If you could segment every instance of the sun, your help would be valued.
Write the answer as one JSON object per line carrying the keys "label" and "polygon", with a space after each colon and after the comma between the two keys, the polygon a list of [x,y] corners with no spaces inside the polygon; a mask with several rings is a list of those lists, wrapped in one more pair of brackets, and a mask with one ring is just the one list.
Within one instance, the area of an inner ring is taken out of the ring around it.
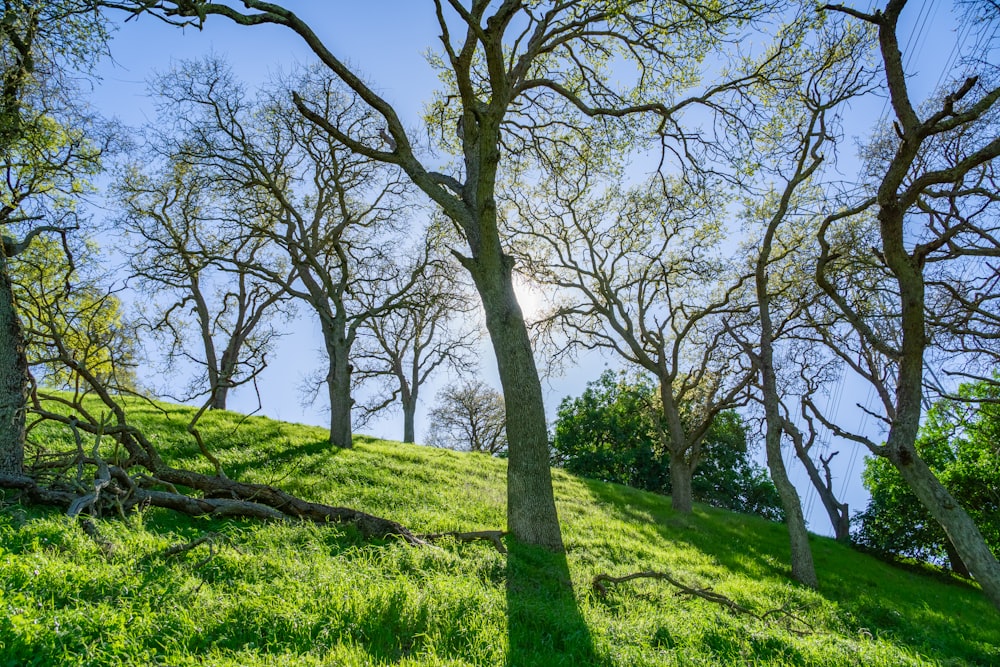
{"label": "sun", "polygon": [[523,316],[528,322],[540,318],[547,305],[547,299],[539,284],[524,277],[516,274],[513,279],[513,288]]}

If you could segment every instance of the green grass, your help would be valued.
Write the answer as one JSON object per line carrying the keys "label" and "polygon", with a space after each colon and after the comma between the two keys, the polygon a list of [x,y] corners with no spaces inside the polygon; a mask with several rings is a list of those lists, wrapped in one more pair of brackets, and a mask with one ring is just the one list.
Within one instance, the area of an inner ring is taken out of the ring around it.
{"label": "green grass", "polygon": [[[927,665],[1000,664],[1000,618],[975,587],[897,569],[824,538],[812,538],[821,587],[815,592],[790,583],[786,534],[782,525],[698,505],[690,517],[673,513],[668,498],[554,472],[554,480],[567,550],[565,557],[508,542],[511,554],[503,556],[487,543],[440,542],[435,548],[411,548],[396,541],[368,542],[350,527],[189,518],[154,508],[126,519],[106,518],[95,521],[114,549],[110,556],[61,513],[6,502],[0,510],[0,665],[469,665]],[[305,497],[387,516],[421,532],[501,528],[505,523],[504,461],[359,437],[352,451],[332,451],[324,441],[324,430],[216,412],[205,416],[201,431],[231,477],[277,485]],[[780,623],[735,615],[707,601],[680,596],[663,581],[637,580],[615,587],[603,598],[589,587],[595,573],[622,574],[647,569],[667,570],[688,583],[709,587],[758,612],[787,606],[812,628],[800,635]],[[167,415],[138,405],[130,410],[133,421],[154,437],[169,462],[211,471],[183,430],[191,412],[173,407]],[[165,549],[213,531],[224,537],[173,558],[161,557]],[[54,426],[35,430],[33,438],[52,442],[67,436]]]}

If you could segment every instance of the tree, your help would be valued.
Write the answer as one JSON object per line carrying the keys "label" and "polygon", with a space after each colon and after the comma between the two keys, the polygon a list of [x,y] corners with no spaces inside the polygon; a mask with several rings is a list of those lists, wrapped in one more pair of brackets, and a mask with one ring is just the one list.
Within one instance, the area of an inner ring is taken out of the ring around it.
{"label": "tree", "polygon": [[443,258],[430,262],[427,275],[414,286],[398,308],[383,311],[380,315],[368,319],[360,330],[358,348],[354,355],[356,381],[361,384],[371,381],[380,382],[385,390],[363,408],[366,416],[372,415],[398,401],[404,416],[403,442],[415,443],[415,416],[420,390],[434,373],[444,367],[449,367],[461,374],[472,370],[474,366],[474,350],[480,338],[479,332],[471,328],[465,320],[471,317],[473,306],[458,282],[454,265]]}
{"label": "tree", "polygon": [[[135,166],[127,168],[113,188],[124,210],[118,225],[128,234],[120,250],[128,260],[132,278],[137,279],[155,314],[146,317],[148,329],[168,344],[168,369],[179,359],[201,369],[191,381],[188,395],[172,397],[182,402],[206,395],[211,409],[225,409],[230,390],[256,378],[266,365],[266,357],[279,333],[270,321],[276,314],[287,314],[288,295],[277,285],[254,275],[245,267],[254,264],[281,267],[282,261],[265,237],[243,235],[227,238],[219,219],[236,206],[213,189],[207,175],[198,173],[197,167],[173,159],[156,174]],[[146,162],[155,161],[157,151],[150,151]],[[197,347],[191,350],[192,328]],[[187,315],[193,315],[193,326]]]}
{"label": "tree", "polygon": [[[928,412],[915,444],[921,457],[956,500],[966,507],[994,554],[1000,553],[1000,413],[1000,390],[993,382],[964,383],[958,391],[958,398],[939,400]],[[866,459],[863,478],[871,498],[865,510],[854,517],[856,542],[878,552],[938,563],[947,562],[954,572],[969,577],[968,568],[940,525],[918,500],[895,466],[886,458],[870,457]]]}
{"label": "tree", "polygon": [[[422,266],[399,266],[392,252],[401,234],[406,189],[395,169],[350,150],[302,116],[279,91],[250,100],[222,62],[211,60],[187,64],[157,81],[157,89],[167,101],[163,112],[175,121],[181,134],[172,141],[173,159],[198,166],[232,204],[219,233],[240,248],[255,248],[260,239],[285,257],[279,264],[259,254],[215,255],[210,260],[230,264],[310,308],[319,320],[327,361],[324,376],[330,407],[330,443],[341,448],[352,446],[352,349],[362,327],[372,318],[399,306],[423,270]],[[327,121],[376,137],[378,133],[373,114],[357,103],[354,95],[320,70],[304,71],[295,82],[316,100],[324,100]]]}
{"label": "tree", "polygon": [[845,29],[835,25],[813,33],[810,54],[765,89],[757,111],[763,119],[749,134],[750,141],[738,146],[738,166],[753,172],[756,178],[746,184],[744,218],[760,236],[747,246],[752,271],[753,307],[748,310],[749,326],[735,328],[727,323],[730,332],[743,348],[757,375],[758,400],[764,411],[764,440],[770,474],[782,498],[790,542],[792,575],[795,580],[815,588],[818,584],[799,495],[788,475],[782,453],[782,441],[787,433],[828,510],[839,511],[828,486],[824,486],[808,453],[816,432],[808,441],[790,415],[783,395],[790,392],[779,384],[781,360],[798,366],[807,386],[814,384],[820,373],[807,367],[816,355],[795,349],[808,334],[807,312],[820,296],[801,268],[813,262],[808,252],[816,247],[809,238],[814,217],[805,212],[821,198],[813,179],[824,161],[824,152],[832,149],[838,129],[837,111],[847,101],[867,91],[872,74],[864,65],[868,42],[865,31]]}
{"label": "tree", "polygon": [[653,137],[681,153],[699,138],[680,129],[675,118],[683,109],[699,105],[714,106],[715,98],[747,80],[745,76],[690,92],[689,88],[711,49],[729,39],[740,39],[742,28],[771,9],[768,2],[748,1],[723,3],[691,1],[659,5],[637,0],[622,2],[564,2],[540,6],[518,0],[495,3],[484,0],[433,2],[444,50],[432,57],[446,82],[429,115],[431,133],[458,157],[458,165],[443,170],[421,155],[396,108],[341,57],[337,56],[298,15],[278,4],[256,0],[233,3],[169,0],[153,2],[134,0],[109,4],[135,12],[150,12],[173,24],[204,24],[209,16],[220,15],[240,25],[278,24],[296,32],[331,73],[357,94],[358,101],[379,116],[384,125],[377,139],[331,124],[315,101],[300,93],[294,97],[297,108],[333,138],[362,156],[399,166],[419,189],[439,206],[467,242],[468,254],[456,252],[479,292],[496,357],[508,413],[519,415],[508,423],[508,528],[522,541],[559,550],[563,549],[552,489],[543,397],[529,337],[513,288],[514,261],[504,243],[498,218],[497,179],[531,161],[546,161],[549,151],[574,151],[593,146],[599,132],[620,145],[623,133],[643,145]]}
{"label": "tree", "polygon": [[717,250],[724,237],[719,219],[724,211],[724,198],[713,198],[711,189],[679,179],[655,179],[649,186],[624,190],[609,186],[599,197],[585,194],[596,189],[587,176],[571,182],[559,178],[546,188],[548,197],[519,201],[520,218],[527,222],[521,234],[532,239],[537,261],[531,267],[536,280],[556,291],[559,302],[546,318],[550,336],[568,341],[563,349],[605,349],[651,374],[659,385],[657,428],[663,451],[669,452],[673,509],[686,513],[692,510],[692,480],[701,459],[703,442],[716,416],[743,403],[752,374],[738,347],[729,340],[724,327],[725,318],[742,307],[732,301],[743,280],[729,269]]}
{"label": "tree", "polygon": [[439,447],[497,455],[507,451],[505,402],[501,394],[481,381],[466,380],[459,383],[449,385],[438,393],[436,406],[430,411],[429,418],[431,423],[428,442]]}
{"label": "tree", "polygon": [[[829,7],[873,26],[877,31],[893,123],[878,135],[869,152],[864,183],[873,183],[825,218],[820,229],[821,252],[816,267],[817,281],[848,325],[847,335],[827,343],[853,371],[870,383],[880,401],[876,415],[889,428],[884,445],[823,420],[835,433],[865,445],[874,454],[888,459],[947,534],[957,552],[995,606],[1000,610],[1000,566],[968,512],[939,481],[915,447],[925,396],[925,382],[933,378],[927,371],[940,333],[958,330],[971,354],[945,355],[943,372],[958,358],[960,374],[995,364],[991,341],[995,340],[994,318],[979,319],[978,291],[968,300],[945,300],[959,307],[935,312],[939,297],[948,297],[948,276],[962,275],[967,285],[995,285],[995,269],[977,258],[997,256],[996,195],[991,185],[1000,151],[1000,88],[994,84],[996,67],[980,61],[972,63],[979,71],[947,85],[947,91],[920,108],[912,101],[895,30],[906,0],[890,0],[883,9],[867,13],[839,5]],[[859,273],[856,259],[840,255],[836,239],[854,233],[856,247],[871,248],[867,266]]]}
{"label": "tree", "polygon": [[7,0],[0,4],[0,133],[0,257],[0,474],[20,475],[22,471],[27,394],[30,383],[24,339],[12,290],[9,259],[25,251],[39,234],[64,231],[76,225],[73,207],[68,203],[86,187],[86,178],[98,169],[101,149],[86,132],[94,125],[72,102],[72,84],[66,73],[86,69],[105,40],[104,24],[88,0],[54,0],[50,2]]}
{"label": "tree", "polygon": [[[575,474],[669,495],[671,491],[670,456],[663,448],[656,432],[658,388],[646,375],[631,380],[608,369],[595,381],[589,383],[580,397],[562,399],[554,428],[553,455],[558,464]],[[772,520],[781,520],[782,513],[777,492],[763,470],[749,461],[746,430],[741,418],[734,410],[718,414],[704,439],[701,463],[692,480],[693,497],[697,501],[736,511],[758,514]]]}

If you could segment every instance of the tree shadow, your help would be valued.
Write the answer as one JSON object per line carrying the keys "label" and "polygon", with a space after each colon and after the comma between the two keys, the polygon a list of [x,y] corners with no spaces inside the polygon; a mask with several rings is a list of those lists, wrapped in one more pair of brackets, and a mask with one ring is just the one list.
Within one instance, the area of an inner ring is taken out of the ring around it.
{"label": "tree shadow", "polygon": [[519,543],[516,539],[509,537],[507,543],[506,587],[508,626],[508,667],[545,666],[578,666],[600,664],[594,651],[591,635],[575,598],[566,555]]}
{"label": "tree shadow", "polygon": [[877,634],[916,653],[941,659],[954,657],[978,664],[996,664],[996,647],[991,642],[997,627],[992,607],[979,590],[966,582],[952,581],[930,590],[926,585],[932,578],[924,574],[891,567],[830,538],[811,535],[809,539],[820,580],[819,590],[812,591],[791,580],[790,553],[785,524],[696,504],[692,515],[674,513],[669,499],[618,485],[584,480],[595,503],[611,516],[662,540],[699,551],[731,575],[757,580],[767,579],[788,585],[787,594],[808,607],[811,596],[820,595],[841,610],[841,622],[853,635]]}

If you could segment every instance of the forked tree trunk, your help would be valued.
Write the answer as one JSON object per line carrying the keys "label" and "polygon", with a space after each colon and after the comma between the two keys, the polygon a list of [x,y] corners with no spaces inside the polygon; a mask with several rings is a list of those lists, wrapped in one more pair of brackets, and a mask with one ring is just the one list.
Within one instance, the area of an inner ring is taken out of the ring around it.
{"label": "forked tree trunk", "polygon": [[0,244],[0,474],[19,475],[23,473],[23,462],[27,397],[30,384],[23,332],[16,312],[8,263]]}
{"label": "forked tree trunk", "polygon": [[513,289],[511,260],[497,250],[464,263],[471,273],[482,300],[488,329],[495,352],[504,396],[507,419],[506,426],[508,441],[507,502],[508,530],[522,542],[562,551],[563,547],[554,499],[549,462],[548,438],[541,386],[527,329]]}
{"label": "forked tree trunk", "polygon": [[809,456],[807,450],[800,446],[799,442],[795,442],[795,453],[806,469],[811,482],[816,490],[827,513],[835,532],[835,540],[844,543],[850,543],[850,521],[848,504],[839,502],[830,487],[823,480],[815,463]]}

